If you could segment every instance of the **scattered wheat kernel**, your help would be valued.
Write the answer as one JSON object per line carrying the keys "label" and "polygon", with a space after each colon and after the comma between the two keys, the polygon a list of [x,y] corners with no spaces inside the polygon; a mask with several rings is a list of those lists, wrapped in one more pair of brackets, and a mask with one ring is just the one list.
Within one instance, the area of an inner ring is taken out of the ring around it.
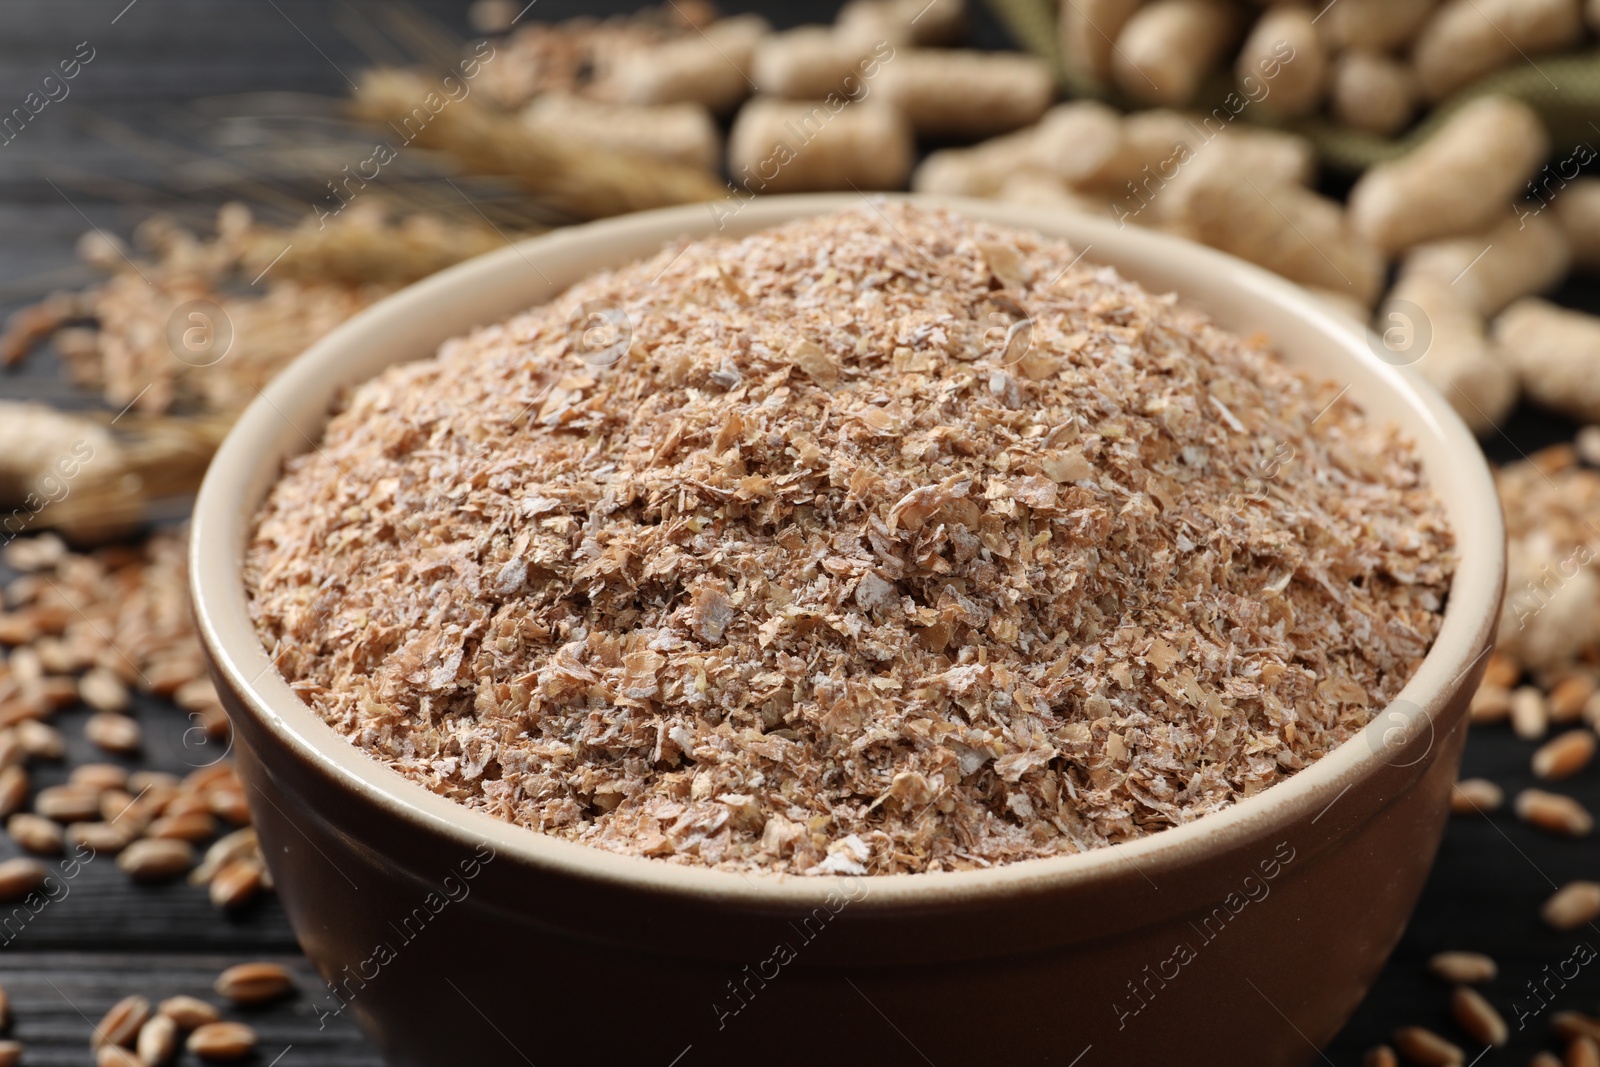
{"label": "scattered wheat kernel", "polygon": [[1454,814],[1484,814],[1498,809],[1503,804],[1504,794],[1502,788],[1495,783],[1481,778],[1459,780],[1452,789],[1451,809]]}
{"label": "scattered wheat kernel", "polygon": [[1570,930],[1586,924],[1600,917],[1600,883],[1579,880],[1568,883],[1551,896],[1542,907],[1541,916],[1548,925],[1560,930]]}
{"label": "scattered wheat kernel", "polygon": [[27,851],[42,855],[56,855],[62,853],[64,842],[63,830],[60,825],[45,817],[29,813],[19,813],[11,816],[6,823],[7,832],[19,846]]}
{"label": "scattered wheat kernel", "polygon": [[1564,1067],[1562,1058],[1548,1051],[1539,1051],[1530,1059],[1528,1067]]}
{"label": "scattered wheat kernel", "polygon": [[215,1061],[238,1059],[247,1055],[255,1048],[256,1038],[254,1030],[239,1022],[212,1022],[200,1026],[190,1034],[186,1044],[188,1050],[203,1059]]}
{"label": "scattered wheat kernel", "polygon": [[294,984],[291,976],[285,968],[277,964],[264,962],[255,962],[236,965],[225,970],[216,980],[215,988],[218,993],[236,1004],[251,1005],[264,1003],[280,999],[293,992]]}
{"label": "scattered wheat kernel", "polygon": [[1586,704],[1597,692],[1596,678],[1586,673],[1577,673],[1564,678],[1551,689],[1549,695],[1549,706],[1552,723],[1569,724],[1581,719]]}
{"label": "scattered wheat kernel", "polygon": [[1459,985],[1476,984],[1491,981],[1496,976],[1497,968],[1495,961],[1485,954],[1465,951],[1444,951],[1436,954],[1430,958],[1428,966],[1432,973],[1446,982]]}
{"label": "scattered wheat kernel", "polygon": [[1369,1050],[1363,1057],[1363,1067],[1398,1067],[1398,1060],[1394,1051],[1385,1045],[1380,1045]]}
{"label": "scattered wheat kernel", "polygon": [[1515,734],[1526,740],[1535,740],[1544,736],[1548,729],[1549,720],[1547,703],[1543,693],[1536,686],[1524,685],[1512,690],[1511,697],[1510,717]]}
{"label": "scattered wheat kernel", "polygon": [[1512,704],[1511,690],[1485,683],[1476,690],[1469,705],[1470,721],[1475,725],[1488,725],[1504,721],[1510,716]]}
{"label": "scattered wheat kernel", "polygon": [[65,752],[65,741],[59,730],[45,723],[29,719],[17,724],[15,728],[16,734],[24,749],[30,756],[38,759],[57,760],[64,758]]}
{"label": "scattered wheat kernel", "polygon": [[1540,747],[1532,756],[1532,771],[1538,778],[1549,780],[1563,779],[1577,773],[1589,764],[1594,755],[1596,747],[1596,736],[1587,728],[1570,730],[1560,734]]}
{"label": "scattered wheat kernel", "polygon": [[148,1020],[139,1031],[135,1047],[139,1057],[147,1067],[161,1067],[169,1062],[176,1054],[178,1047],[178,1028],[174,1019],[158,1012]]}
{"label": "scattered wheat kernel", "polygon": [[255,860],[233,860],[218,871],[209,884],[209,896],[215,906],[226,909],[239,908],[255,897],[261,885],[261,867]]}
{"label": "scattered wheat kernel", "polygon": [[115,1045],[102,1045],[95,1050],[96,1067],[146,1067],[141,1058],[132,1050]]}
{"label": "scattered wheat kernel", "polygon": [[1550,1020],[1552,1030],[1559,1036],[1568,1040],[1580,1036],[1586,1036],[1600,1041],[1600,1019],[1572,1010],[1557,1011]]}
{"label": "scattered wheat kernel", "polygon": [[1573,798],[1536,789],[1525,789],[1517,796],[1514,803],[1514,809],[1519,818],[1548,832],[1573,837],[1587,836],[1593,830],[1593,818],[1586,808]]}
{"label": "scattered wheat kernel", "polygon": [[116,854],[129,845],[132,836],[123,828],[107,822],[80,821],[69,824],[66,829],[66,840],[77,848],[85,848],[96,854]]}
{"label": "scattered wheat kernel", "polygon": [[18,1067],[23,1061],[24,1046],[18,1042],[13,1040],[0,1040],[0,1067]]}
{"label": "scattered wheat kernel", "polygon": [[1450,1005],[1452,1016],[1460,1027],[1478,1042],[1496,1047],[1503,1046],[1509,1038],[1509,1029],[1504,1019],[1488,1000],[1475,990],[1466,986],[1457,986],[1452,993]]}
{"label": "scattered wheat kernel", "polygon": [[79,680],[79,695],[85,704],[97,711],[108,713],[120,713],[126,710],[131,702],[127,687],[115,674],[105,668],[97,667],[89,670]]}
{"label": "scattered wheat kernel", "polygon": [[84,731],[85,737],[97,746],[114,753],[125,754],[137,752],[142,744],[142,732],[137,720],[123,714],[103,712],[96,712],[85,724]]}
{"label": "scattered wheat kernel", "polygon": [[60,822],[88,821],[98,816],[101,791],[80,785],[68,784],[41,789],[35,797],[33,806],[35,813]]}
{"label": "scattered wheat kernel", "polygon": [[154,820],[146,830],[146,837],[160,839],[169,838],[198,844],[207,841],[216,834],[216,820],[207,812],[187,812],[180,814],[168,814]]}
{"label": "scattered wheat kernel", "polygon": [[1587,1036],[1577,1036],[1570,1041],[1567,1048],[1564,1067],[1600,1067],[1600,1045],[1594,1038]]}
{"label": "scattered wheat kernel", "polygon": [[160,881],[175,878],[189,870],[194,865],[195,857],[193,847],[185,841],[170,839],[142,839],[129,845],[117,858],[117,866],[137,881]]}
{"label": "scattered wheat kernel", "polygon": [[109,789],[125,789],[128,781],[128,770],[114,764],[102,763],[90,763],[74,767],[69,777],[70,783],[102,792]]}
{"label": "scattered wheat kernel", "polygon": [[17,766],[0,769],[0,818],[8,818],[22,809],[27,802],[30,786],[29,775],[25,768]]}
{"label": "scattered wheat kernel", "polygon": [[1396,1031],[1393,1040],[1400,1054],[1408,1060],[1426,1067],[1458,1067],[1466,1061],[1461,1049],[1430,1030],[1416,1026],[1408,1026]]}
{"label": "scattered wheat kernel", "polygon": [[139,1031],[151,1014],[151,1003],[142,996],[130,995],[115,1004],[103,1017],[97,1026],[91,1039],[91,1046],[97,1049],[106,1045],[132,1047]]}
{"label": "scattered wheat kernel", "polygon": [[163,1000],[157,1009],[160,1013],[171,1018],[180,1030],[187,1032],[205,1024],[218,1021],[220,1012],[212,1005],[189,995],[179,995]]}
{"label": "scattered wheat kernel", "polygon": [[1522,667],[1506,653],[1497,650],[1490,655],[1484,673],[1484,683],[1507,689],[1513,688],[1521,678]]}

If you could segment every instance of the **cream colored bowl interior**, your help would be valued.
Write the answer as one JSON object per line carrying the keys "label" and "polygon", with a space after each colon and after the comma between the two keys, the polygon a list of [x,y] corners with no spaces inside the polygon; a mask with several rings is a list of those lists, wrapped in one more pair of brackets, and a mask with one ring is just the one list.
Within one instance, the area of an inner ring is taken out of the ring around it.
{"label": "cream colored bowl interior", "polygon": [[[705,204],[637,215],[554,232],[460,264],[382,301],[325,336],[271,383],[235,425],[211,466],[195,510],[191,564],[199,624],[222,670],[275,737],[388,808],[464,842],[488,841],[500,853],[537,865],[661,891],[770,903],[820,902],[833,879],[738,874],[622,856],[542,835],[456,805],[367,757],[336,734],[297,698],[269,660],[248,618],[240,563],[252,516],[287,456],[312,448],[322,432],[330,402],[340,389],[366,380],[394,363],[430,357],[443,341],[543,302],[597,269],[648,256],[679,237],[719,233],[717,217]],[[1439,639],[1400,697],[1437,716],[1445,693],[1472,665],[1497,614],[1504,529],[1492,482],[1477,443],[1447,404],[1412,372],[1387,365],[1372,355],[1360,330],[1291,283],[1220,253],[1166,236],[1062,211],[978,201],[913,199],[949,207],[981,220],[1029,228],[1073,241],[1090,262],[1110,265],[1153,291],[1172,291],[1238,332],[1263,331],[1291,361],[1350,388],[1350,396],[1377,417],[1397,420],[1413,435],[1457,537],[1460,562]],[[1074,882],[1126,861],[1145,869],[1326,806],[1375,767],[1378,757],[1359,735],[1301,773],[1220,813],[1120,846],[985,870],[875,877],[872,898],[877,906],[1004,893],[1034,882]],[[735,237],[803,216],[865,207],[861,195],[760,198],[743,206],[719,232]]]}

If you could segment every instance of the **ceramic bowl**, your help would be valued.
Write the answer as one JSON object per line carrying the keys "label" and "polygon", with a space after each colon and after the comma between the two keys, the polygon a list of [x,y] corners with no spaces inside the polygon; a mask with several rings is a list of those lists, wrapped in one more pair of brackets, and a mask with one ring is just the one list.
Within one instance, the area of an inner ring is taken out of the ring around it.
{"label": "ceramic bowl", "polygon": [[651,254],[678,236],[739,235],[796,218],[861,205],[851,196],[772,197],[714,211],[701,204],[556,231],[457,266],[388,298],[327,335],[277,378],[239,420],[212,464],[194,514],[191,575],[201,635],[236,732],[236,755],[271,873],[302,945],[330,986],[304,993],[319,1014],[356,1018],[393,1064],[562,1065],[862,1064],[1291,1065],[1311,1063],[1355,1008],[1401,934],[1439,844],[1465,735],[1467,706],[1489,650],[1503,583],[1503,529],[1494,487],[1475,441],[1449,407],[1411,372],[1377,357],[1363,331],[1292,284],[1227,256],[1177,239],[1070,213],[973,201],[936,201],[978,218],[1058,235],[1153,290],[1173,292],[1238,332],[1264,331],[1290,360],[1341,382],[1372,415],[1400,421],[1414,437],[1458,539],[1459,565],[1437,641],[1413,679],[1371,727],[1301,773],[1223,811],[1129,844],[987,870],[862,878],[749,876],[622,856],[539,835],[456,805],[361,754],[304,706],[272,666],[248,618],[240,562],[252,515],[288,456],[312,447],[336,393],[396,363],[430,356],[442,341],[549,299],[590,272]]}

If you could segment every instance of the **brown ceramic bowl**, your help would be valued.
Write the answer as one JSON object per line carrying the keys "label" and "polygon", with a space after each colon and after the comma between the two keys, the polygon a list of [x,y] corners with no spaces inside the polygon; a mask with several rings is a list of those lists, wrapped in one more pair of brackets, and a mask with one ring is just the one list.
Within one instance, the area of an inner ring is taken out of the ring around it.
{"label": "brown ceramic bowl", "polygon": [[[1265,331],[1291,360],[1349,384],[1351,395],[1375,415],[1400,420],[1414,436],[1458,538],[1460,563],[1437,642],[1400,698],[1366,731],[1294,777],[1224,811],[1129,844],[988,870],[855,879],[753,876],[655,863],[542,836],[456,805],[361,754],[301,703],[271,665],[248,619],[239,566],[252,515],[287,456],[312,447],[336,392],[395,363],[430,356],[441,341],[550,298],[591,271],[652,253],[673,237],[716,233],[718,220],[703,206],[655,212],[559,231],[452,268],[373,307],[313,346],[246,411],[214,460],[194,514],[192,576],[201,635],[236,730],[237,756],[269,866],[303,947],[336,991],[304,991],[317,1010],[354,1016],[395,1064],[558,1065],[865,1064],[1290,1065],[1310,1063],[1355,1008],[1403,930],[1441,836],[1465,734],[1465,711],[1490,645],[1503,583],[1503,530],[1494,488],[1474,440],[1446,404],[1413,375],[1375,358],[1362,334],[1295,286],[1212,250],[1083,216],[980,202],[945,202],[973,216],[1062,236],[1151,289],[1173,291],[1237,331]],[[861,203],[856,196],[757,199],[723,221],[732,235]]]}

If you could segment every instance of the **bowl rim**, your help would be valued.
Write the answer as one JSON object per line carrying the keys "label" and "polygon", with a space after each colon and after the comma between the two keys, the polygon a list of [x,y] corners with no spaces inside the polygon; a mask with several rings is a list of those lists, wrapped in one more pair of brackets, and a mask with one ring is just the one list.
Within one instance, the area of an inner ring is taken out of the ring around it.
{"label": "bowl rim", "polygon": [[[240,555],[259,497],[243,498],[266,462],[280,463],[276,442],[284,433],[280,404],[307,387],[331,393],[341,353],[413,301],[443,300],[468,291],[481,281],[586,243],[638,241],[641,234],[667,232],[698,238],[716,234],[719,220],[703,203],[628,215],[553,231],[476,257],[402,289],[351,318],[315,343],[267,385],[232,427],[208,469],[191,520],[189,575],[197,628],[214,673],[255,723],[312,768],[396,817],[470,848],[485,844],[526,867],[626,889],[764,908],[817,906],[855,880],[844,876],[738,872],[623,855],[523,828],[439,796],[350,744],[293,693],[266,653],[247,614]],[[1503,522],[1492,476],[1474,437],[1449,405],[1414,370],[1383,363],[1370,348],[1365,330],[1292,282],[1221,252],[1171,236],[1069,211],[918,194],[872,194],[877,198],[951,209],[983,221],[1047,232],[1083,247],[1121,247],[1185,264],[1185,271],[1227,273],[1231,282],[1330,339],[1384,382],[1414,418],[1406,427],[1415,438],[1433,437],[1465,469],[1454,472],[1473,492],[1460,506],[1472,512],[1472,538],[1457,530],[1457,564],[1439,634],[1414,676],[1394,699],[1422,709],[1435,729],[1452,698],[1490,650],[1504,581]],[[955,905],[1082,884],[1131,865],[1143,873],[1189,863],[1328,806],[1385,765],[1375,747],[1360,742],[1365,730],[1282,782],[1193,821],[1127,842],[1071,854],[1025,860],[987,869],[866,876],[872,907]],[[859,193],[762,197],[739,206],[738,236],[798,218],[861,205]],[[1471,559],[1460,548],[1469,541],[1483,548]],[[491,319],[499,322],[531,305],[522,305]],[[636,257],[632,252],[607,261],[620,264]],[[561,284],[543,302],[559,297]]]}

